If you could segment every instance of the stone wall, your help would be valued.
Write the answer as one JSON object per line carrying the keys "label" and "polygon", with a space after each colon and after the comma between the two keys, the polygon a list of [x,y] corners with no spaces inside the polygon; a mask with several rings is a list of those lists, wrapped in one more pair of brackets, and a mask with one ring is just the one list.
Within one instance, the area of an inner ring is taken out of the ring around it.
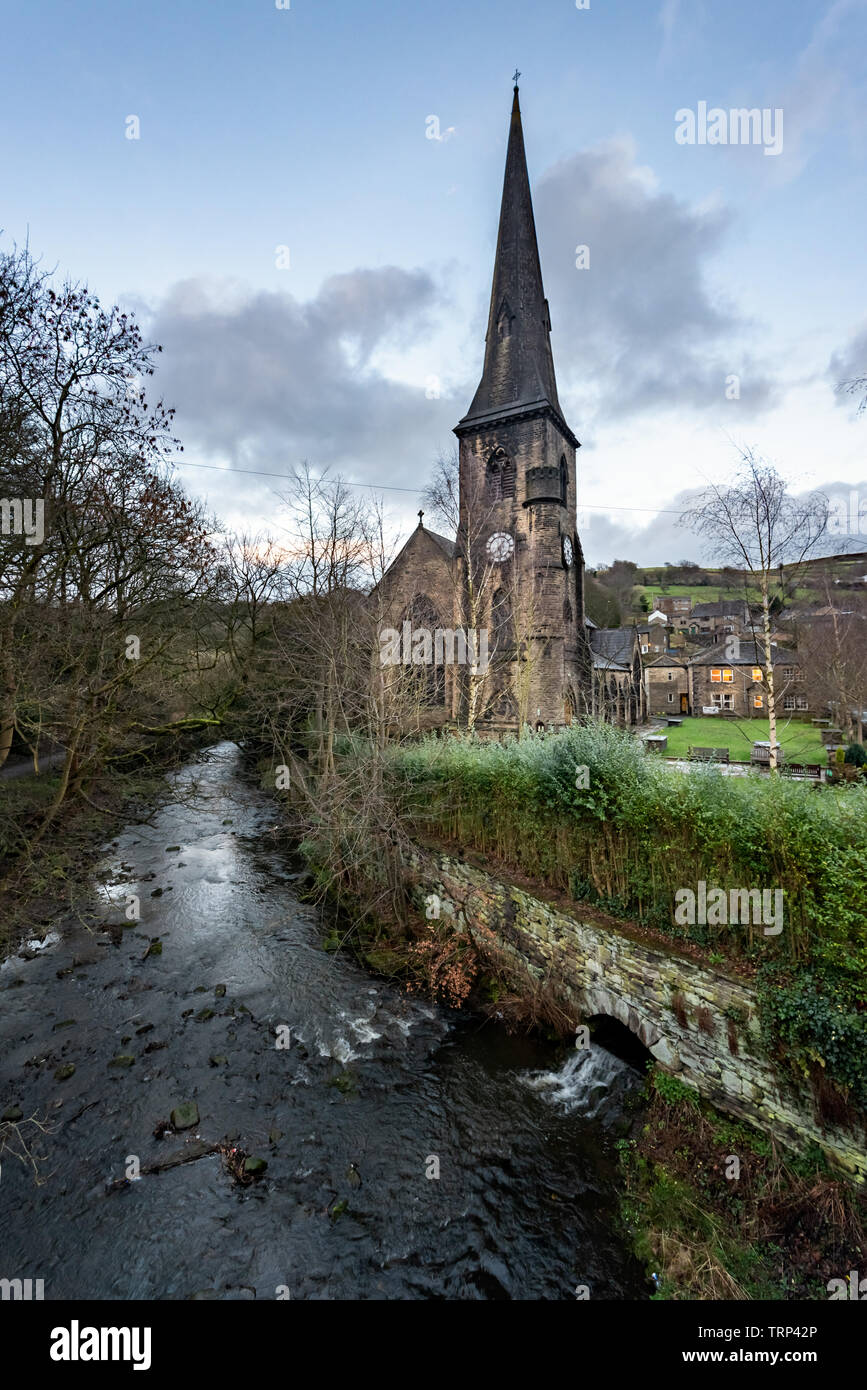
{"label": "stone wall", "polygon": [[440,915],[462,921],[483,950],[492,936],[519,976],[552,988],[574,1013],[576,1022],[602,1015],[621,1021],[644,1043],[661,1067],[691,1086],[721,1110],[747,1121],[799,1152],[815,1141],[824,1149],[831,1162],[862,1182],[867,1175],[864,1135],[829,1127],[823,1130],[815,1119],[805,1090],[798,1094],[767,1056],[760,1041],[757,997],[750,984],[717,968],[701,965],[672,948],[646,944],[638,932],[584,920],[462,860],[416,847],[411,864],[414,899],[425,913],[429,893],[440,898]]}

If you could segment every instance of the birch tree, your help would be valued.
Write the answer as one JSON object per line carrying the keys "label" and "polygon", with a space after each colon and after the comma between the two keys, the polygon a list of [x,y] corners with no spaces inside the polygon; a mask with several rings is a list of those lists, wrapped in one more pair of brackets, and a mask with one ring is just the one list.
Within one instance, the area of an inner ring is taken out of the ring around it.
{"label": "birch tree", "polygon": [[771,634],[771,595],[783,565],[789,578],[798,576],[799,568],[813,553],[826,532],[829,510],[828,498],[818,493],[799,501],[788,493],[785,482],[772,464],[749,449],[740,450],[741,467],[731,482],[724,486],[711,485],[681,517],[680,524],[705,538],[710,552],[722,563],[735,565],[744,572],[744,582],[759,592],[761,612],[761,643],[768,709],[771,771],[777,770],[777,717]]}

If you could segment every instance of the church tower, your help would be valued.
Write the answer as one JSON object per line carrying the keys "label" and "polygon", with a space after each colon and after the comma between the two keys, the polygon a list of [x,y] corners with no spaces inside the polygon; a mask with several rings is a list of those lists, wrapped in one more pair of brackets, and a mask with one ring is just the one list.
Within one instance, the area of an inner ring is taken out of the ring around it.
{"label": "church tower", "polygon": [[516,84],[514,92],[482,377],[468,412],[454,429],[460,444],[460,526],[456,546],[466,627],[488,627],[491,658],[484,687],[475,693],[479,725],[512,730],[520,724],[562,726],[589,706],[589,662],[584,622],[583,557],[577,533],[576,438],[563,417],[558,398],[550,338],[551,322],[543,287]]}

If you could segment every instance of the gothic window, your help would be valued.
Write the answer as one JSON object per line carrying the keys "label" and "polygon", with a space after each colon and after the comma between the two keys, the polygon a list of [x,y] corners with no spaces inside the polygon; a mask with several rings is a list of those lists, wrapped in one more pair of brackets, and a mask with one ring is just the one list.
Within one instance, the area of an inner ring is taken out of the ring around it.
{"label": "gothic window", "polygon": [[490,501],[497,501],[515,496],[515,467],[502,448],[498,448],[490,457],[487,465],[486,478],[487,496]]}
{"label": "gothic window", "polygon": [[562,455],[560,461],[560,495],[561,501],[565,506],[567,499],[568,471],[565,456],[566,455]]}
{"label": "gothic window", "polygon": [[568,598],[564,601],[563,614],[564,624],[571,624],[573,617],[572,607]]}
{"label": "gothic window", "polygon": [[425,706],[442,706],[445,702],[445,672],[442,660],[442,646],[438,652],[435,636],[436,630],[442,626],[435,606],[428,595],[416,593],[406,608],[403,619],[411,624],[410,645],[411,654],[419,654],[423,659],[411,662],[410,667],[414,674],[420,700]]}
{"label": "gothic window", "polygon": [[512,645],[514,640],[512,611],[509,593],[506,589],[500,588],[494,592],[491,608],[491,636],[490,647],[493,653],[502,653]]}

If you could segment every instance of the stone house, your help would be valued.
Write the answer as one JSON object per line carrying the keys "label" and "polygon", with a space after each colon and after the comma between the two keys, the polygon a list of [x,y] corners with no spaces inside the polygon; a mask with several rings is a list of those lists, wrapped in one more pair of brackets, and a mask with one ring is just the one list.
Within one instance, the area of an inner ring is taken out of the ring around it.
{"label": "stone house", "polygon": [[749,605],[743,600],[726,600],[697,604],[693,606],[688,618],[682,625],[689,634],[703,634],[708,633],[720,636],[732,633],[740,635],[747,635],[751,633],[751,623]]}
{"label": "stone house", "polygon": [[657,595],[652,600],[653,608],[664,613],[673,626],[682,626],[686,624],[692,608],[692,600],[689,596]]}
{"label": "stone house", "polygon": [[[694,714],[712,708],[742,718],[767,718],[767,684],[764,671],[764,652],[762,644],[751,640],[726,641],[719,643],[689,660],[689,703]],[[797,653],[772,646],[772,657],[777,714],[807,714],[810,704],[804,694],[803,674]]]}
{"label": "stone house", "polygon": [[646,621],[637,626],[640,650],[642,657],[647,660],[651,660],[656,656],[664,653],[668,650],[670,633],[666,614],[660,610],[654,610],[649,615]]}
{"label": "stone house", "polygon": [[651,716],[658,715],[687,715],[691,712],[689,697],[690,682],[687,662],[669,654],[665,654],[647,664],[644,669],[647,714]]}

